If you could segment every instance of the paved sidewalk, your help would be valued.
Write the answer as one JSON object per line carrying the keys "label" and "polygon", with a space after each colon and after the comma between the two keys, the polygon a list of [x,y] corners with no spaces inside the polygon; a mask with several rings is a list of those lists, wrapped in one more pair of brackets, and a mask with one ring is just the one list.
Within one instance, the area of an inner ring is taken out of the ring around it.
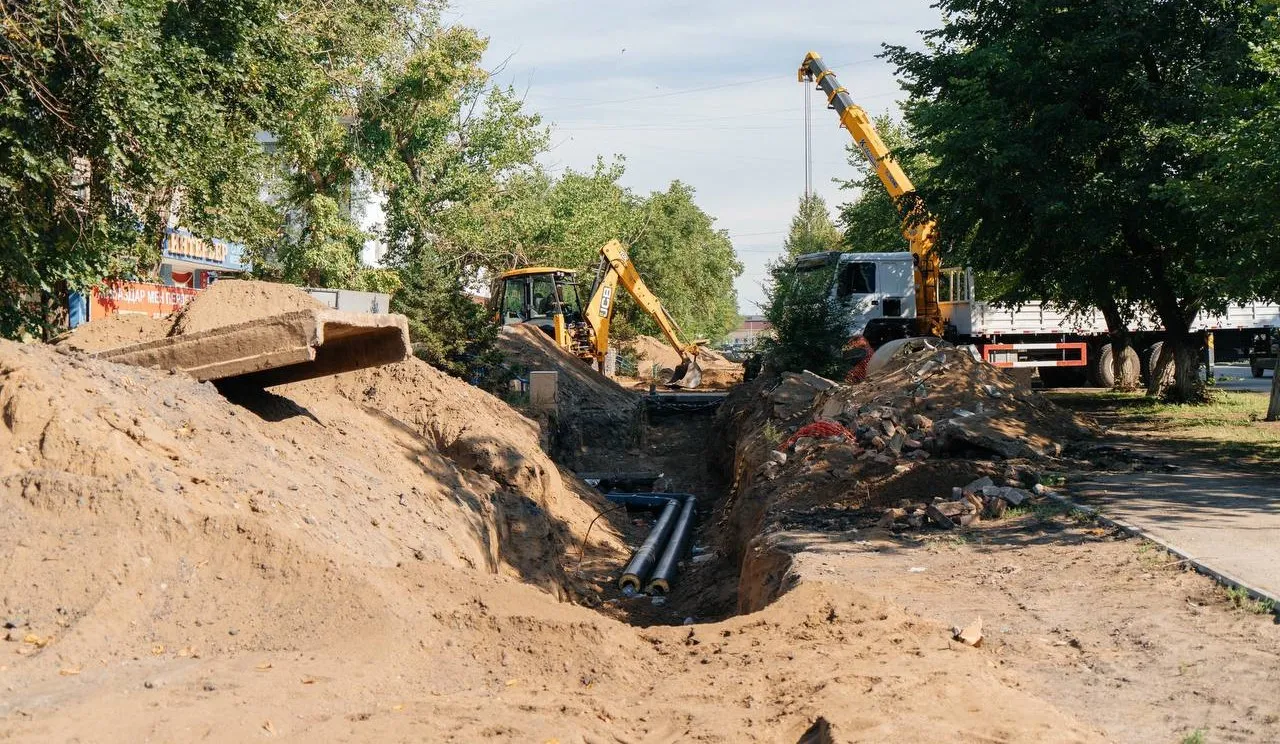
{"label": "paved sidewalk", "polygon": [[1228,579],[1280,599],[1280,477],[1228,472],[1198,465],[1188,465],[1173,473],[1145,472],[1097,475],[1071,485],[1070,494],[1077,503],[1099,509],[1104,516],[1118,519],[1161,541]]}

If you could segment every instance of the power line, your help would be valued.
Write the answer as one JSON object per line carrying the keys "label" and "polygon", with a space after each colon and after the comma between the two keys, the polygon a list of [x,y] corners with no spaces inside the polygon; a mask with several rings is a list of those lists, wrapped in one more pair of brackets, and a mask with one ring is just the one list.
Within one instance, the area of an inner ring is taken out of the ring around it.
{"label": "power line", "polygon": [[[783,76],[775,74],[764,77],[682,89],[661,93],[618,99],[590,102],[562,107],[566,109],[583,108],[665,98],[727,88],[753,84],[777,79]],[[851,67],[855,65],[880,61],[875,57],[850,62],[842,66]]]}

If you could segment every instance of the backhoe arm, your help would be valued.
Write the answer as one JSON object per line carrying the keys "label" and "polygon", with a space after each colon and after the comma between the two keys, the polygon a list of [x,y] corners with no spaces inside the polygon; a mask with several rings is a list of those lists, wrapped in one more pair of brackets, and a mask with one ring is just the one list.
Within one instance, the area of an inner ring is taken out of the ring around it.
{"label": "backhoe arm", "polygon": [[647,287],[619,241],[612,240],[600,249],[601,269],[585,311],[587,321],[592,327],[597,359],[602,361],[608,348],[608,331],[616,300],[616,287],[620,284],[628,291],[637,303],[659,326],[668,343],[681,355],[682,362],[669,383],[683,387],[696,387],[701,377],[697,362],[699,343],[685,344],[680,336],[679,327],[657,298]]}
{"label": "backhoe arm", "polygon": [[847,91],[817,53],[809,51],[798,71],[798,81],[812,81],[827,97],[828,107],[837,111],[842,126],[848,130],[859,148],[874,168],[882,184],[904,215],[903,232],[915,257],[917,274],[916,289],[918,332],[922,335],[943,336],[944,325],[937,299],[940,264],[936,246],[936,221],[929,215],[916,213],[923,208],[914,200],[915,187],[882,141],[867,113],[853,102]]}

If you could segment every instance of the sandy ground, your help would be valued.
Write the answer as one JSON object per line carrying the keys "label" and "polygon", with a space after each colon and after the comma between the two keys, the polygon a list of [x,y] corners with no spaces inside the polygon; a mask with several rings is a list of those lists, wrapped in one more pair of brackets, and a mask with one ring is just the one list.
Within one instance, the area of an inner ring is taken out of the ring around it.
{"label": "sandy ground", "polygon": [[[1265,741],[1276,728],[1280,640],[1270,619],[1231,609],[1213,586],[1144,547],[1059,516],[1023,516],[953,533],[886,533],[872,527],[878,502],[896,492],[920,497],[980,471],[1000,474],[1004,463],[945,458],[905,466],[860,458],[850,443],[819,442],[770,475],[760,462],[783,430],[810,415],[802,402],[747,389],[737,403],[757,412],[726,428],[722,419],[643,416],[635,445],[625,450],[582,439],[573,456],[597,468],[654,469],[701,498],[698,543],[712,559],[687,563],[668,602],[619,598],[612,584],[646,520],[617,511],[544,453],[548,432],[497,399],[416,361],[261,391],[195,383],[180,375],[118,366],[45,347],[0,343],[0,450],[14,454],[0,463],[0,615],[8,640],[0,641],[0,739],[19,741],[291,741],[776,742],[1171,741],[1202,727],[1213,741]],[[1038,441],[1079,426],[1009,387],[995,409],[1027,416],[1021,424],[993,423]],[[911,403],[938,416],[974,389],[932,378],[939,408]],[[981,616],[987,640],[977,649],[953,640],[951,629]],[[892,388],[866,388],[892,403]]]}
{"label": "sandy ground", "polygon": [[1110,740],[1129,742],[1176,742],[1201,729],[1209,742],[1260,742],[1274,740],[1280,718],[1280,631],[1273,617],[1234,609],[1217,585],[1146,542],[1059,515],[1042,522],[1033,515],[968,530],[963,535],[893,536],[872,526],[851,537],[803,531],[787,537],[803,547],[795,569],[801,577],[857,588],[875,587],[873,595],[919,617],[961,626],[981,617],[986,637],[981,654],[999,670],[1018,673],[1026,681],[1024,689],[1102,730]]}

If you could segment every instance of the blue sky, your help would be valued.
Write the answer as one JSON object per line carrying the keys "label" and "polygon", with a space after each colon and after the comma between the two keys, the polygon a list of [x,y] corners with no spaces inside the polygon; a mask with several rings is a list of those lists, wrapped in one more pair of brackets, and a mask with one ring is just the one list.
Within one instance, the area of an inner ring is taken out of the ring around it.
{"label": "blue sky", "polygon": [[[875,58],[884,42],[920,47],[920,30],[938,26],[939,16],[926,0],[834,3],[807,11],[787,3],[720,0],[696,2],[582,2],[578,0],[457,0],[445,14],[445,21],[476,27],[491,40],[485,62],[500,84],[515,86],[553,128],[552,148],[543,161],[554,168],[588,169],[598,156],[626,155],[626,185],[642,193],[663,188],[677,178],[696,188],[699,205],[728,230],[747,269],[738,282],[740,312],[756,314],[766,260],[777,255],[803,189],[804,89],[794,73],[808,49],[822,53],[858,103],[874,115],[896,108],[901,94],[888,63]],[[849,174],[844,148],[850,138],[815,94],[813,136],[814,188],[833,206],[849,199],[831,180]]]}

